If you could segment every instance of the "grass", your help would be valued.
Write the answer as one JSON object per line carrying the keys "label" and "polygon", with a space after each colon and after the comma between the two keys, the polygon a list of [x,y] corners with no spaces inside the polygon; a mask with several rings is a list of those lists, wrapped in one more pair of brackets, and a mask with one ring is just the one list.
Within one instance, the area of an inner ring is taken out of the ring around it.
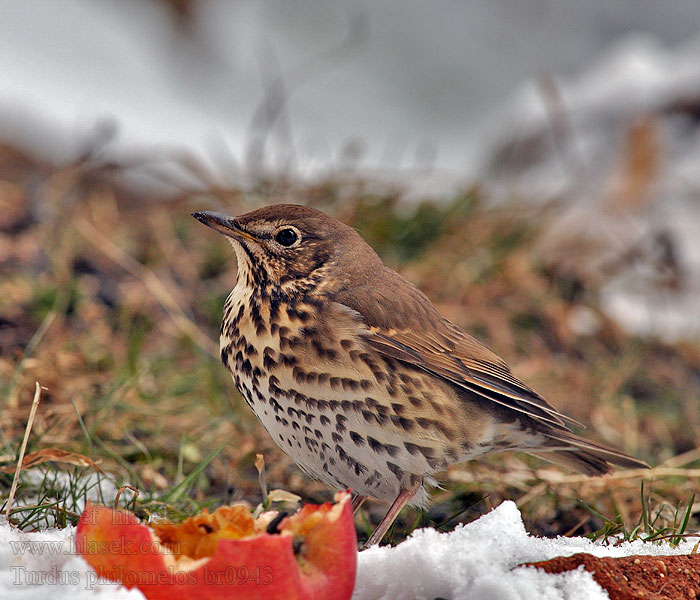
{"label": "grass", "polygon": [[[254,507],[263,500],[255,463],[257,454],[265,455],[268,486],[288,490],[313,503],[331,499],[333,491],[307,479],[271,440],[236,392],[218,357],[218,329],[223,301],[235,280],[235,261],[226,242],[194,221],[188,213],[203,208],[238,213],[253,207],[238,190],[217,190],[209,197],[150,198],[122,188],[111,171],[84,164],[50,169],[5,147],[0,153],[0,353],[0,453],[7,467],[14,469],[36,381],[46,387],[26,451],[54,448],[81,454],[98,463],[106,477],[89,468],[50,461],[22,474],[12,514],[13,523],[25,529],[73,523],[86,497],[112,504],[123,485],[127,485],[118,501],[143,516],[156,512],[179,519],[205,508],[243,500]],[[507,454],[449,468],[429,510],[405,510],[388,537],[397,543],[419,525],[447,530],[476,518],[508,497],[518,503],[529,531],[544,535],[588,535],[596,539],[663,539],[674,543],[700,527],[694,495],[700,475],[700,346],[690,343],[668,344],[627,335],[601,312],[598,296],[602,280],[563,270],[538,246],[557,209],[492,205],[477,189],[467,190],[447,202],[407,205],[398,192],[357,181],[333,181],[305,186],[267,183],[247,197],[308,202],[334,214],[358,229],[387,262],[423,289],[445,315],[481,339],[510,362],[515,372],[565,412],[590,426],[586,434],[661,466],[650,472],[619,472],[611,477],[592,479],[572,474],[527,456]],[[359,535],[366,538],[386,507],[369,502],[357,518]],[[594,333],[577,333],[570,323],[573,310],[584,308],[597,324]],[[12,475],[0,473],[0,505],[7,501]]]}
{"label": "grass", "polygon": [[641,512],[637,521],[630,527],[625,524],[621,513],[618,509],[614,517],[606,517],[598,513],[594,507],[586,506],[587,510],[602,520],[604,524],[600,530],[591,533],[588,537],[594,541],[601,540],[605,544],[626,542],[640,540],[647,542],[658,542],[666,540],[672,546],[676,546],[689,537],[700,537],[700,532],[695,534],[689,534],[688,529],[692,516],[696,509],[694,502],[696,493],[691,494],[687,502],[679,501],[675,507],[662,501],[652,509],[652,493],[645,493],[645,485],[642,481],[640,502]]}

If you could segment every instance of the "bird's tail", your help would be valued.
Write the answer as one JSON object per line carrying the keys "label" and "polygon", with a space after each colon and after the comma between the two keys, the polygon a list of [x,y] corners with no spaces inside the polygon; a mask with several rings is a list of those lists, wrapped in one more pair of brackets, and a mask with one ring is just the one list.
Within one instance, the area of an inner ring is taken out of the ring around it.
{"label": "bird's tail", "polygon": [[588,440],[567,432],[547,432],[548,442],[536,451],[530,453],[552,462],[564,465],[589,475],[601,475],[612,471],[612,465],[617,465],[627,468],[650,468],[647,463],[617,450]]}

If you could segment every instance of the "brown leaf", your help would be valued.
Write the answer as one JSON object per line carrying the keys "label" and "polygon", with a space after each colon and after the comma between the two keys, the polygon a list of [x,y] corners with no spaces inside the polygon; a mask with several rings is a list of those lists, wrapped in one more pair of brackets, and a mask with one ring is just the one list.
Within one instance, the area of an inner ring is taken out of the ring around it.
{"label": "brown leaf", "polygon": [[[95,461],[81,454],[67,451],[55,448],[45,448],[25,455],[22,465],[22,469],[28,469],[49,461],[66,463],[84,467],[91,467],[102,474],[105,474]],[[4,467],[0,467],[0,472],[10,473],[15,471],[17,465],[9,465]]]}

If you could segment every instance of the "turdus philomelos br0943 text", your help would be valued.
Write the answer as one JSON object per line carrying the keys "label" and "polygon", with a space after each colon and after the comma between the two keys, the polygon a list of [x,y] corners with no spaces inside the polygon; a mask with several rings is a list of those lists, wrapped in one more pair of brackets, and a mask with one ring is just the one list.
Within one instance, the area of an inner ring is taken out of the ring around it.
{"label": "turdus philomelos br0943 text", "polygon": [[423,503],[427,497],[422,482],[451,464],[506,450],[522,451],[546,457],[592,475],[609,472],[611,463],[627,467],[646,467],[645,463],[625,454],[574,435],[566,424],[572,421],[512,374],[505,362],[471,336],[442,316],[422,292],[387,266],[355,230],[317,210],[297,205],[271,205],[237,217],[199,211],[192,216],[229,238],[238,259],[237,283],[225,303],[220,342],[222,360],[231,372],[238,390],[277,444],[309,474],[336,488],[353,488],[355,508],[367,497],[394,502],[367,544],[378,543],[406,503]]}

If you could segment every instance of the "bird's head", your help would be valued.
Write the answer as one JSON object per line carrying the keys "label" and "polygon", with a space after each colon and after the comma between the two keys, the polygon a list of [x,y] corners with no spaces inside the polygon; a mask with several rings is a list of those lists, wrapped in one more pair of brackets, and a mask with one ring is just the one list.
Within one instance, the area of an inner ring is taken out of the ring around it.
{"label": "bird's head", "polygon": [[307,293],[313,289],[319,291],[334,291],[366,281],[368,277],[382,267],[380,259],[355,230],[320,211],[300,205],[281,204],[264,207],[236,217],[208,211],[192,213],[196,219],[226,236],[236,252],[239,267],[239,282],[253,287],[266,288],[271,286],[288,295]]}

